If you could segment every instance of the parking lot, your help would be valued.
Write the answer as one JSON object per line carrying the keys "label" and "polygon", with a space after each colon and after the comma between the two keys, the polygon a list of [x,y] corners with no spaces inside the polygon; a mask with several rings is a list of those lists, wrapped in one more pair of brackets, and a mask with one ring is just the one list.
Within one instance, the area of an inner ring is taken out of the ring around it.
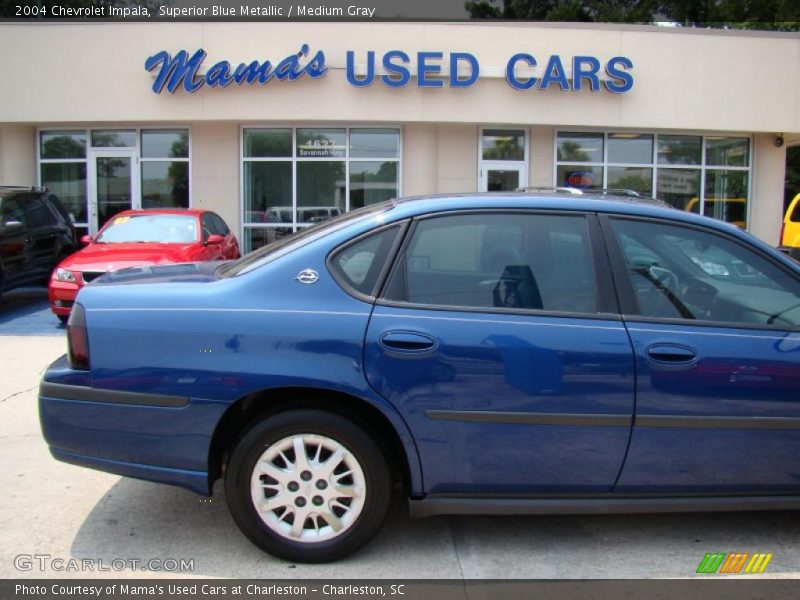
{"label": "parking lot", "polygon": [[[48,310],[45,290],[27,289],[7,293],[0,304],[0,353],[3,377],[0,381],[0,483],[5,492],[0,500],[0,575],[5,578],[28,577],[146,577],[175,576],[262,578],[578,578],[691,577],[706,552],[767,552],[775,555],[763,577],[800,578],[800,512],[768,512],[667,515],[543,517],[443,517],[426,520],[408,520],[402,500],[396,500],[387,524],[369,546],[342,562],[324,565],[292,565],[261,553],[240,534],[228,513],[220,485],[211,501],[181,489],[148,483],[66,465],[51,459],[39,430],[36,400],[38,381],[47,365],[65,351],[64,329]],[[63,570],[72,558],[89,560],[97,568],[125,561],[191,561],[191,570],[178,573],[151,570],[143,574],[140,563],[106,571]]]}

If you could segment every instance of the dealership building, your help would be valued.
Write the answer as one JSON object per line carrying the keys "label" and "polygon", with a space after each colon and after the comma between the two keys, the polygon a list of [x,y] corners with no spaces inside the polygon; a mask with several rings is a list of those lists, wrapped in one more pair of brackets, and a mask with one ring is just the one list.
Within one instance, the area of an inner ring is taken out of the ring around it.
{"label": "dealership building", "polygon": [[396,196],[562,186],[631,189],[661,198],[677,207],[733,222],[776,246],[782,218],[786,146],[800,143],[800,37],[792,34],[617,25],[516,23],[282,22],[200,22],[106,23],[90,22],[0,23],[0,184],[47,185],[62,197],[82,231],[95,232],[113,213],[126,208],[174,206],[213,209],[227,221],[249,250],[292,231],[340,213]]}

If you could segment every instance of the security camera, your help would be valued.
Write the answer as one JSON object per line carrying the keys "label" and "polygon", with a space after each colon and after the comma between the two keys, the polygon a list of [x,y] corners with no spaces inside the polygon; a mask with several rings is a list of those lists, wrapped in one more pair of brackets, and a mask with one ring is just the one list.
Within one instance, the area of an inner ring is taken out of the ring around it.
{"label": "security camera", "polygon": [[777,134],[779,135],[776,135],[773,141],[773,145],[777,148],[783,147],[784,143],[784,138],[781,134]]}

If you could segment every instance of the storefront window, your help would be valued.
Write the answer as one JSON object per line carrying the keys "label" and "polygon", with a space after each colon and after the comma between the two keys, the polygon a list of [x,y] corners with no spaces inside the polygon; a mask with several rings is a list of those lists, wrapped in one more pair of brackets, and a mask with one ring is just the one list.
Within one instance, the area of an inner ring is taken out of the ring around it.
{"label": "storefront window", "polygon": [[86,132],[59,131],[40,132],[40,157],[43,159],[86,159]]}
{"label": "storefront window", "polygon": [[558,135],[557,155],[558,161],[563,161],[589,163],[603,163],[603,145],[604,139],[603,134],[567,132],[560,132]]}
{"label": "storefront window", "polygon": [[609,188],[618,189],[632,190],[646,196],[652,196],[652,189],[653,169],[649,168],[609,166],[607,176]]}
{"label": "storefront window", "polygon": [[658,135],[658,164],[685,165],[697,165],[701,164],[702,154],[702,136],[675,135]]}
{"label": "storefront window", "polygon": [[297,130],[297,137],[296,156],[299,158],[342,158],[346,156],[345,129],[315,129],[301,128]]}
{"label": "storefront window", "polygon": [[244,131],[244,157],[292,157],[292,133],[291,129],[250,129]]}
{"label": "storefront window", "polygon": [[749,166],[749,140],[745,138],[715,137],[706,137],[706,165],[732,167],[744,167]]}
{"label": "storefront window", "polygon": [[242,131],[243,251],[249,252],[263,245],[291,234],[301,228],[321,222],[349,210],[396,197],[399,193],[400,131],[395,128],[247,128]]}
{"label": "storefront window", "polygon": [[146,161],[141,164],[141,182],[142,208],[185,208],[189,207],[188,166],[188,161]]}
{"label": "storefront window", "polygon": [[608,163],[637,164],[652,164],[653,142],[653,136],[642,134],[613,133],[608,135]]}
{"label": "storefront window", "polygon": [[68,212],[71,213],[76,223],[87,223],[87,204],[86,200],[87,194],[86,184],[87,180],[86,163],[82,162],[71,163],[67,162],[59,163],[42,163],[41,168],[41,184],[52,190],[61,200]]}
{"label": "storefront window", "polygon": [[398,175],[397,171],[398,163],[394,161],[352,161],[350,168],[350,210],[391,199],[398,195]]}
{"label": "storefront window", "polygon": [[750,175],[749,138],[716,136],[631,133],[559,132],[557,136],[557,162],[555,168],[556,185],[583,188],[629,189],[647,196],[654,195],[679,209],[709,216],[746,228]]}
{"label": "storefront window", "polygon": [[141,158],[189,158],[189,137],[188,130],[143,130],[141,134]]}
{"label": "storefront window", "polygon": [[658,169],[656,197],[679,209],[699,213],[700,209],[700,169],[663,168]]}
{"label": "storefront window", "polygon": [[[59,196],[73,217],[79,235],[96,230],[113,211],[131,207],[153,208],[162,207],[188,208],[190,204],[190,158],[188,129],[131,129],[57,130],[44,130],[39,132],[39,182]],[[126,173],[113,176],[114,186],[110,184],[114,170]],[[96,183],[92,186],[87,185],[90,175]],[[138,186],[131,183],[138,180]]]}
{"label": "storefront window", "polygon": [[136,147],[136,130],[97,130],[91,132],[92,147]]}
{"label": "storefront window", "polygon": [[482,159],[487,160],[510,161],[520,161],[525,160],[525,131],[515,130],[489,129],[484,129],[481,136],[482,148]]}

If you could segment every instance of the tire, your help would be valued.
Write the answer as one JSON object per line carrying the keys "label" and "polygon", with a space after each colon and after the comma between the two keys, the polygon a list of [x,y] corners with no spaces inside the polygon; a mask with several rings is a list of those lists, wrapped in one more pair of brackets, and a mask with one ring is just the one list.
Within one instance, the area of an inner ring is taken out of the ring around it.
{"label": "tire", "polygon": [[61,323],[65,325],[67,324],[69,317],[68,315],[56,315]]}
{"label": "tire", "polygon": [[[337,415],[315,410],[294,410],[265,419],[248,430],[238,441],[228,463],[225,476],[225,491],[229,508],[237,525],[253,543],[270,554],[294,562],[320,563],[336,560],[355,552],[369,541],[377,531],[385,518],[391,497],[391,482],[385,458],[375,441],[357,425]],[[261,510],[256,510],[255,501],[263,502]],[[301,525],[297,515],[306,515]]]}

